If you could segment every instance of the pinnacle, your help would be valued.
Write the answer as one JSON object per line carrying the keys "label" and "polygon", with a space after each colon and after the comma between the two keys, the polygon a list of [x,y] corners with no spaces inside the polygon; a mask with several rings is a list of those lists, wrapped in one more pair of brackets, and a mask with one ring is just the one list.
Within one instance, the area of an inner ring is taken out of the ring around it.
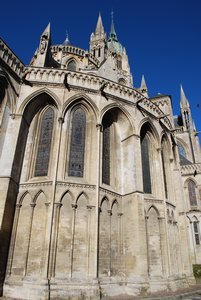
{"label": "pinnacle", "polygon": [[43,30],[42,36],[44,35],[48,35],[46,36],[50,37],[50,33],[51,27],[50,29],[51,25],[50,27],[50,21],[47,26],[44,31]]}
{"label": "pinnacle", "polygon": [[101,15],[99,12],[99,15],[96,27],[95,33],[101,35],[99,34],[104,34],[104,29],[102,21]]}
{"label": "pinnacle", "polygon": [[189,107],[189,103],[184,92],[182,85],[180,87],[180,106],[184,108],[185,107]]}

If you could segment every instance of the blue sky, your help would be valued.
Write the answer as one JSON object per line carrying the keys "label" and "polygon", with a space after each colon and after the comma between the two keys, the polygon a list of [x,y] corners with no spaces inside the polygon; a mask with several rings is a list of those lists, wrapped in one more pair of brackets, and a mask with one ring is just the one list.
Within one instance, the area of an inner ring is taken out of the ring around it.
{"label": "blue sky", "polygon": [[140,85],[142,73],[145,75],[150,97],[159,93],[172,95],[174,114],[179,114],[180,84],[182,84],[186,95],[190,103],[197,129],[201,131],[201,95],[200,91],[201,83],[201,0],[143,0],[111,0],[59,1],[13,1],[2,1],[1,6],[0,29],[0,35],[22,61],[27,65],[38,46],[40,35],[50,20],[52,32],[52,44],[59,44],[64,41],[66,29],[68,31],[71,44],[88,50],[90,34],[95,28],[99,12],[101,13],[105,30],[109,34],[111,19],[111,10],[114,10],[114,19],[116,32],[119,40],[126,48],[136,88]]}

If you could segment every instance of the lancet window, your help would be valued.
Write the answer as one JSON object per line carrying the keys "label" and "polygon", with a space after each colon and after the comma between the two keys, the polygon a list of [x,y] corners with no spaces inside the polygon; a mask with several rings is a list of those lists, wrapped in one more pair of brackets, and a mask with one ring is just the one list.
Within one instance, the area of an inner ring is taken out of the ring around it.
{"label": "lancet window", "polygon": [[198,221],[193,221],[193,225],[194,231],[195,241],[196,245],[199,245],[200,244],[199,229],[199,225]]}
{"label": "lancet window", "polygon": [[110,185],[110,126],[105,126],[103,129],[103,149],[102,170],[102,182],[108,185]]}
{"label": "lancet window", "polygon": [[142,166],[143,184],[143,189],[145,193],[152,193],[151,184],[150,166],[149,147],[150,142],[146,132],[143,131],[145,130],[142,130],[141,135],[141,152]]}
{"label": "lancet window", "polygon": [[52,108],[49,108],[43,113],[40,127],[39,140],[37,151],[36,159],[34,176],[47,176],[48,174],[48,170],[50,154],[51,147],[52,135],[54,120],[54,112]]}
{"label": "lancet window", "polygon": [[71,176],[79,177],[83,177],[84,171],[84,164],[85,142],[86,120],[86,115],[83,109],[81,108],[77,108],[77,109],[73,111],[71,127],[71,140],[70,147],[69,164],[68,175]]}
{"label": "lancet window", "polygon": [[189,196],[190,206],[197,206],[196,190],[196,186],[194,182],[191,180],[189,180],[188,183],[188,192]]}

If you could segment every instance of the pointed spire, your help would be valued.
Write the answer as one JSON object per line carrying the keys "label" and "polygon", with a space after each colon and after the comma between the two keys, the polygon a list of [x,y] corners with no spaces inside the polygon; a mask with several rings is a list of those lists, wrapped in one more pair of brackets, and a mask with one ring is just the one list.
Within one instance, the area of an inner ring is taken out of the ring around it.
{"label": "pointed spire", "polygon": [[109,37],[109,41],[112,40],[118,41],[117,38],[116,32],[115,31],[114,22],[113,18],[114,20],[113,16],[114,18],[114,13],[112,10],[111,15],[111,27]]}
{"label": "pointed spire", "polygon": [[185,95],[182,85],[180,87],[180,107],[184,108],[189,107],[190,107],[189,104],[189,103]]}
{"label": "pointed spire", "polygon": [[141,86],[140,85],[141,90],[147,90],[147,85],[146,84],[144,75],[142,75]]}
{"label": "pointed spire", "polygon": [[99,15],[96,27],[95,34],[99,35],[104,34],[104,29],[101,16],[101,15],[99,11]]}
{"label": "pointed spire", "polygon": [[47,26],[41,36],[46,36],[50,38],[51,30],[51,28],[50,21]]}
{"label": "pointed spire", "polygon": [[66,33],[66,38],[64,42],[63,41],[63,45],[66,45],[64,46],[69,45],[70,45],[69,36],[67,30]]}

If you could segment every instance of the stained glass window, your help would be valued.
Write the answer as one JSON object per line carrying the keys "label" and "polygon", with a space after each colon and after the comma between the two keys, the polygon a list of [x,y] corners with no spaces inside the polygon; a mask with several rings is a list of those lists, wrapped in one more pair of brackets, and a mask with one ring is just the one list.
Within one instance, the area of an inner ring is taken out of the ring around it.
{"label": "stained glass window", "polygon": [[151,187],[151,182],[150,169],[149,152],[149,141],[147,135],[145,134],[146,135],[141,135],[141,150],[142,164],[143,182],[143,188],[145,193],[150,193],[152,192]]}
{"label": "stained glass window", "polygon": [[103,129],[103,150],[102,155],[103,153],[102,166],[102,182],[109,185],[110,183],[110,126],[108,126]]}
{"label": "stained glass window", "polygon": [[85,141],[86,117],[85,112],[80,107],[73,112],[72,120],[71,139],[70,149],[69,164],[69,168],[68,172],[69,176],[82,177],[83,177],[84,167],[84,161]]}
{"label": "stained glass window", "polygon": [[196,221],[193,222],[194,231],[195,241],[197,245],[200,244],[199,233],[198,222]]}
{"label": "stained glass window", "polygon": [[52,108],[48,108],[44,113],[42,117],[41,124],[40,128],[39,141],[37,152],[35,167],[35,171],[34,176],[47,176],[48,172],[49,159],[50,155],[51,143],[52,137],[52,133],[54,121],[54,112]]}
{"label": "stained glass window", "polygon": [[196,191],[195,183],[191,180],[189,180],[188,183],[188,189],[189,197],[190,205],[193,206],[197,206]]}

